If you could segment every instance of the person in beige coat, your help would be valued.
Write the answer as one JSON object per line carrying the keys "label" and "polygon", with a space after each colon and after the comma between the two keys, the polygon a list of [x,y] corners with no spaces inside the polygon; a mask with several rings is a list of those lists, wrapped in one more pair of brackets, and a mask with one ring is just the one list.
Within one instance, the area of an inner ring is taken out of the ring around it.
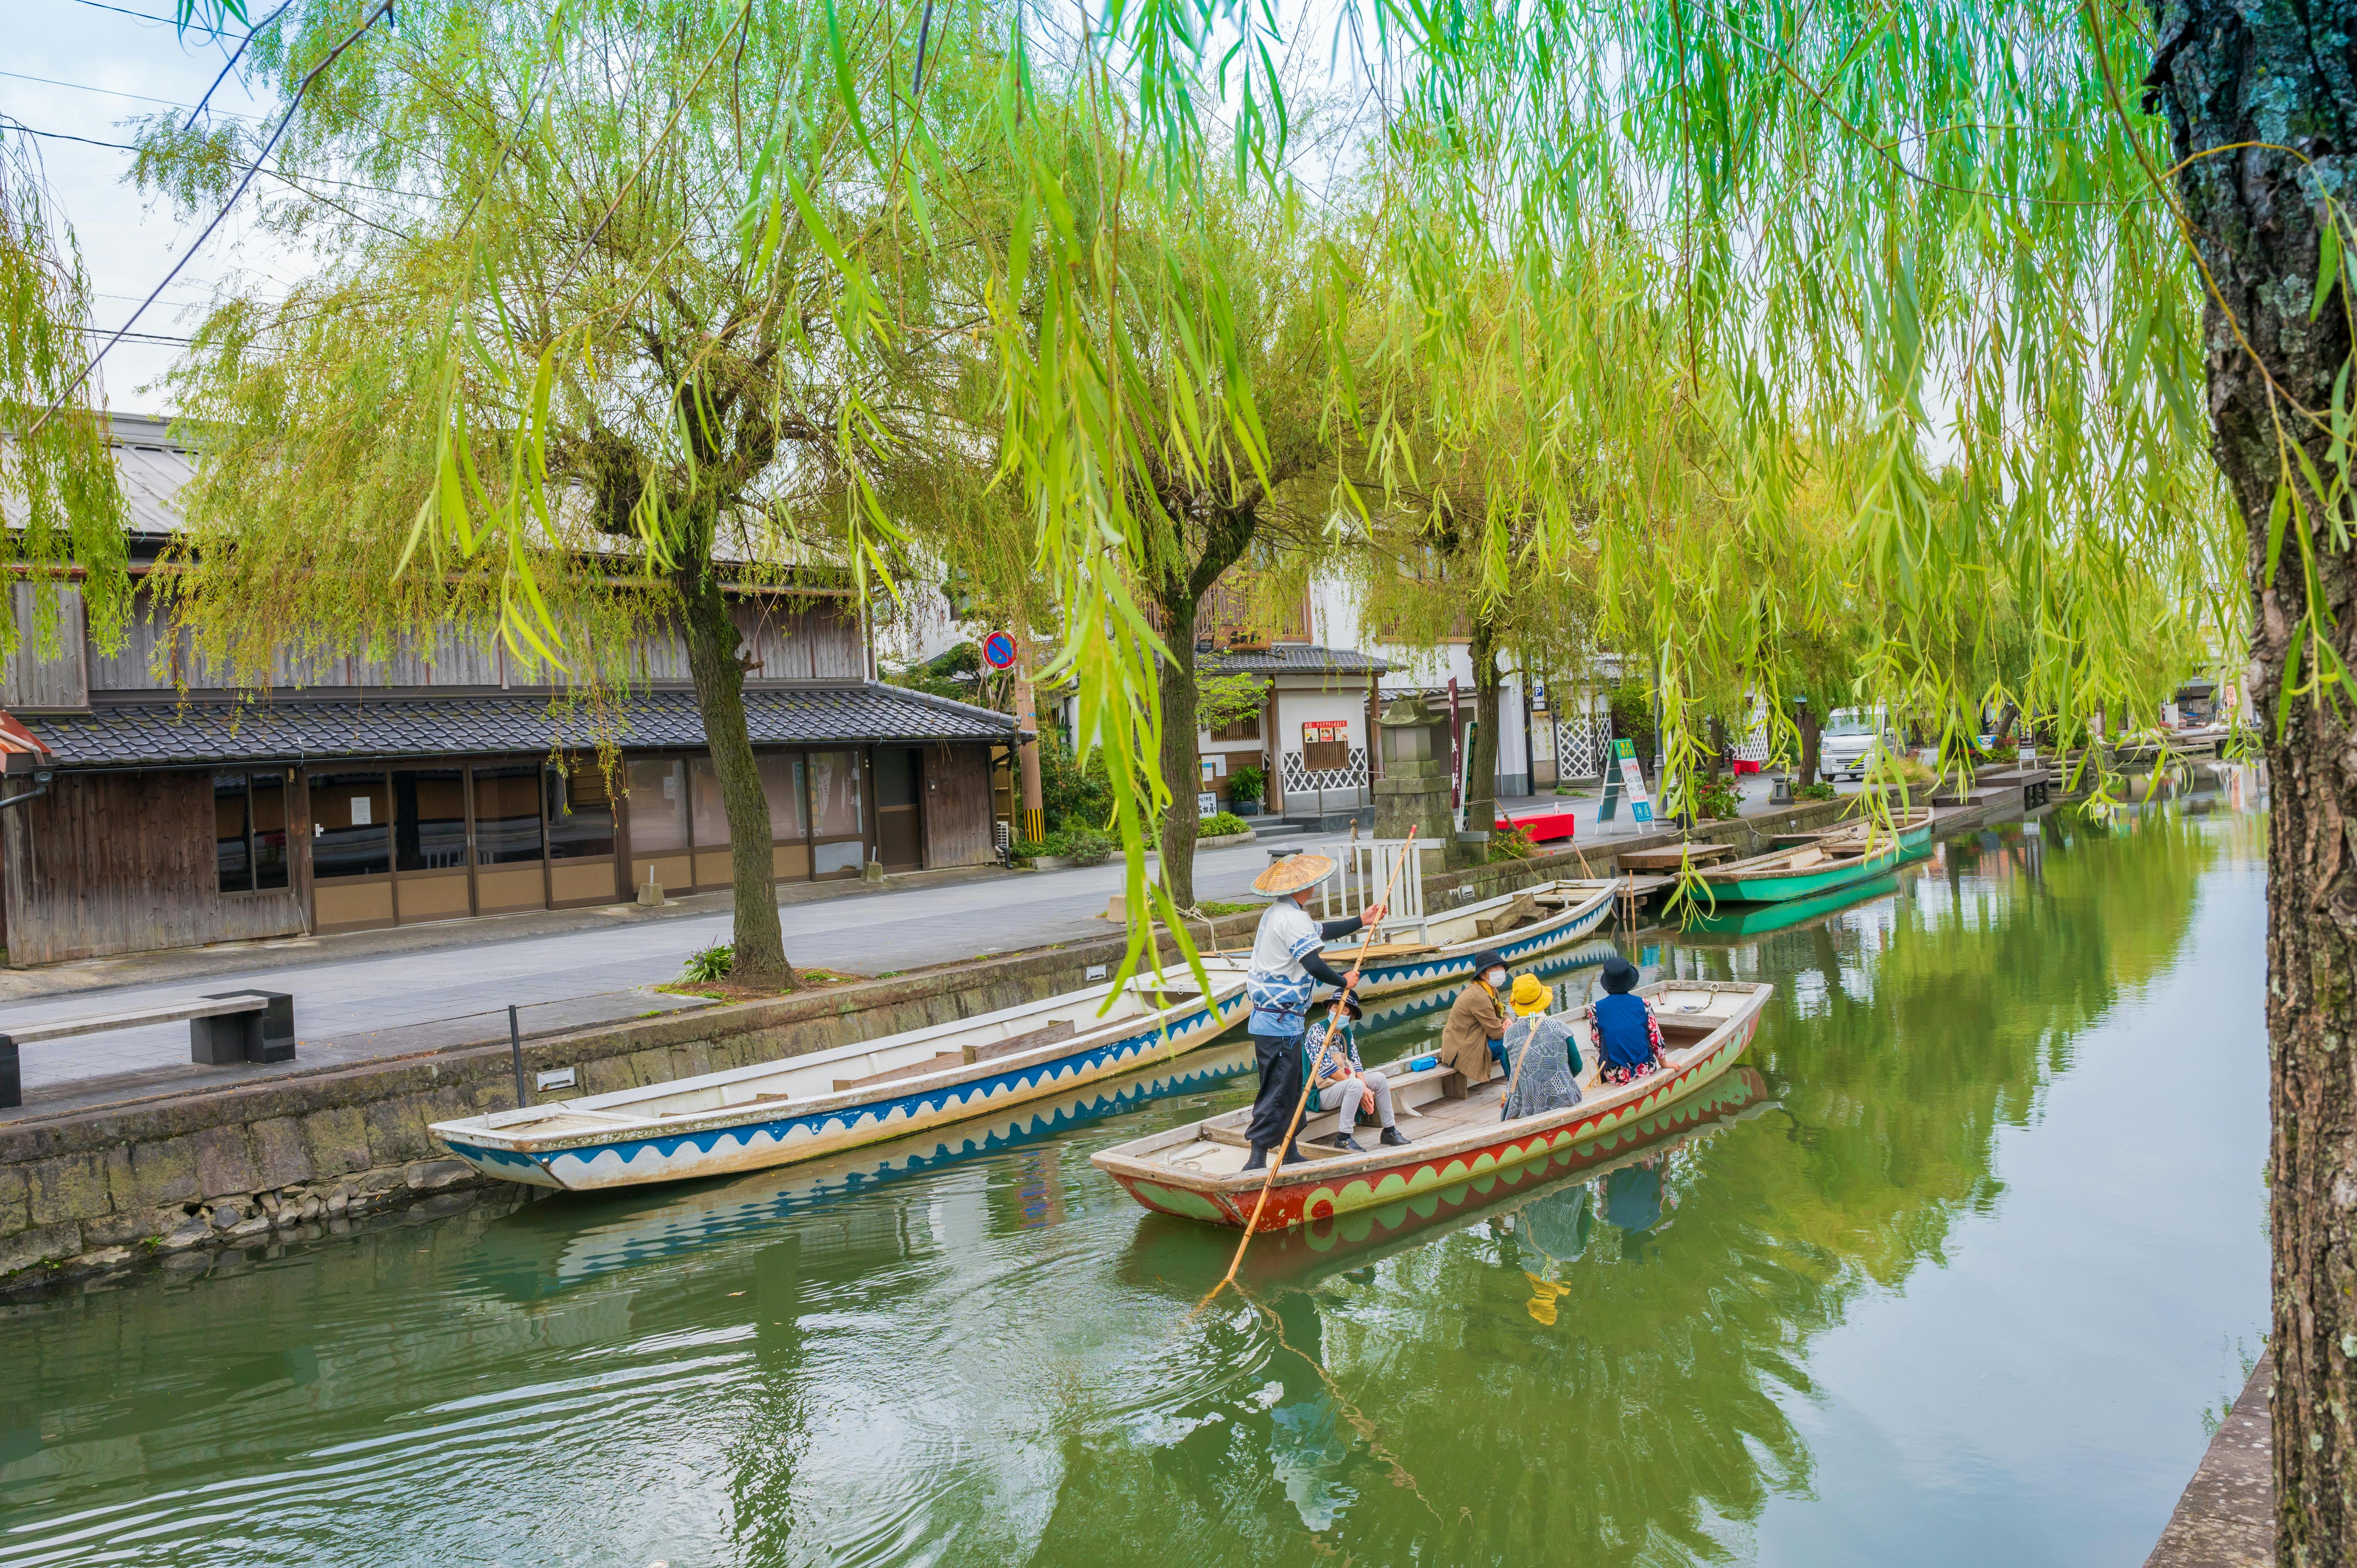
{"label": "person in beige coat", "polygon": [[1480,1084],[1502,1070],[1497,1044],[1506,1032],[1507,1019],[1502,1001],[1508,973],[1504,959],[1495,951],[1485,951],[1476,956],[1474,975],[1457,998],[1445,1023],[1439,1054],[1443,1062],[1464,1077],[1469,1084]]}

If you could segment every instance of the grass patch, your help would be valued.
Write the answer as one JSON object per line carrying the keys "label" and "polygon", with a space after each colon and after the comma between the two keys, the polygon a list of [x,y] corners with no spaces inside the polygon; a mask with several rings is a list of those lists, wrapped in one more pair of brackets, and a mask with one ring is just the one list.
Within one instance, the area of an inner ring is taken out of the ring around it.
{"label": "grass patch", "polygon": [[1207,915],[1218,917],[1249,912],[1263,906],[1248,901],[1226,901],[1206,900],[1199,903],[1198,907]]}

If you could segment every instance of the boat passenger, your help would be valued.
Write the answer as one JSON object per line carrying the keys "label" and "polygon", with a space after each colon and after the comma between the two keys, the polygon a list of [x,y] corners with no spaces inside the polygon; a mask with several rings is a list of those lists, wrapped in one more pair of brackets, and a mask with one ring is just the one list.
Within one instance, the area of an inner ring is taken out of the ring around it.
{"label": "boat passenger", "polygon": [[1507,1027],[1502,1001],[1508,972],[1503,956],[1493,950],[1476,954],[1473,978],[1458,994],[1444,1026],[1440,1055],[1444,1062],[1471,1084],[1485,1083],[1495,1071],[1504,1071],[1501,1042]]}
{"label": "boat passenger", "polygon": [[1304,908],[1312,890],[1336,870],[1336,863],[1325,855],[1305,852],[1276,860],[1251,886],[1273,901],[1259,925],[1245,983],[1251,1010],[1248,1031],[1254,1038],[1261,1082],[1246,1133],[1251,1152],[1243,1171],[1265,1169],[1270,1149],[1287,1144],[1281,1164],[1308,1157],[1287,1138],[1303,1097],[1303,1042],[1316,986],[1323,983],[1348,995],[1347,978],[1326,962],[1320,953],[1322,943],[1354,933],[1383,918],[1387,908],[1380,903],[1370,906],[1358,917],[1319,923]]}
{"label": "boat passenger", "polygon": [[1362,1016],[1363,1008],[1355,996],[1345,995],[1335,1003],[1328,1014],[1329,1023],[1310,1032],[1306,1048],[1310,1080],[1317,1086],[1312,1106],[1318,1112],[1340,1111],[1342,1114],[1333,1144],[1349,1152],[1364,1152],[1353,1134],[1358,1116],[1372,1112],[1381,1126],[1380,1143],[1386,1146],[1405,1146],[1412,1141],[1397,1130],[1391,1088],[1385,1073],[1362,1067],[1352,1026]]}
{"label": "boat passenger", "polygon": [[1577,1081],[1584,1068],[1568,1015],[1552,1015],[1553,992],[1534,975],[1525,973],[1515,980],[1510,997],[1513,1013],[1501,1043],[1512,1080],[1501,1113],[1504,1121],[1563,1110],[1578,1104],[1582,1097]]}
{"label": "boat passenger", "polygon": [[1643,998],[1632,994],[1641,976],[1634,964],[1618,954],[1607,962],[1601,977],[1607,994],[1593,1004],[1591,1014],[1600,1059],[1599,1075],[1603,1081],[1621,1085],[1656,1071],[1664,1065],[1659,1024]]}

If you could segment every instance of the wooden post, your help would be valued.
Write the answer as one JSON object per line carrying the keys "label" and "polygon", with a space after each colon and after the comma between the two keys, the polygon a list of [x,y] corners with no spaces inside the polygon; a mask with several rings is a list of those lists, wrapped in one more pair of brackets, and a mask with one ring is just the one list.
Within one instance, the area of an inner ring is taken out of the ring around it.
{"label": "wooden post", "polygon": [[1015,678],[1016,717],[1018,729],[1033,732],[1031,739],[1017,742],[1020,787],[1020,837],[1035,843],[1045,838],[1043,800],[1037,734],[1038,725],[1033,691],[1027,675],[1018,666]]}
{"label": "wooden post", "polygon": [[510,1004],[508,1008],[512,1067],[518,1109],[525,1108],[529,1103],[524,1069],[521,1051],[520,1030],[517,1005]]}

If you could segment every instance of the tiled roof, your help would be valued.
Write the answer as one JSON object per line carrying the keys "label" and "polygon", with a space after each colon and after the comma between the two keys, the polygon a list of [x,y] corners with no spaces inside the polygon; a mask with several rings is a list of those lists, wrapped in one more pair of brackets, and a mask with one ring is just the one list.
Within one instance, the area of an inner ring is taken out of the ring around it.
{"label": "tiled roof", "polygon": [[1305,673],[1381,673],[1390,670],[1387,661],[1353,650],[1331,649],[1315,644],[1275,644],[1266,651],[1198,654],[1197,670],[1210,673],[1248,673],[1272,675]]}
{"label": "tiled roof", "polygon": [[[201,766],[219,761],[285,761],[339,757],[383,757],[542,751],[558,740],[580,747],[596,744],[592,718],[585,710],[553,713],[544,697],[485,695],[359,700],[285,698],[270,701],[110,705],[73,715],[17,715],[64,768]],[[744,699],[751,738],[757,745],[842,743],[1004,741],[1015,732],[1012,719],[987,710],[891,686],[864,684],[845,687],[747,690]],[[640,693],[621,711],[618,742],[626,748],[701,747],[705,736],[692,692]]]}

